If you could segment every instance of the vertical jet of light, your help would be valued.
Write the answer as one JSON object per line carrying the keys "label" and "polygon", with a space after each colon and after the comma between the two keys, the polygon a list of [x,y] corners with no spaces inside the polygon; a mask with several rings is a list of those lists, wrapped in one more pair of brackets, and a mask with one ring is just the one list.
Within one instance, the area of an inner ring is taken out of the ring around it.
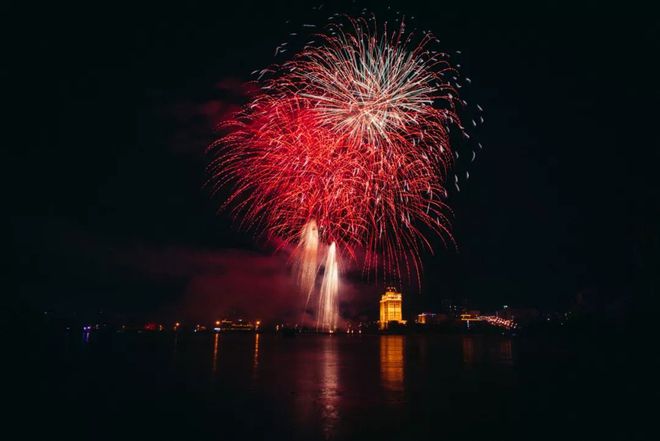
{"label": "vertical jet of light", "polygon": [[319,306],[317,320],[317,329],[324,331],[334,331],[337,325],[338,309],[338,304],[337,300],[339,284],[338,264],[337,259],[335,242],[332,242],[328,250],[325,265],[324,274],[319,299]]}
{"label": "vertical jet of light", "polygon": [[307,297],[305,307],[306,310],[313,290],[314,290],[318,268],[318,247],[319,241],[317,224],[314,219],[305,224],[302,230],[299,243],[296,252],[294,267],[297,277],[298,284],[301,290]]}

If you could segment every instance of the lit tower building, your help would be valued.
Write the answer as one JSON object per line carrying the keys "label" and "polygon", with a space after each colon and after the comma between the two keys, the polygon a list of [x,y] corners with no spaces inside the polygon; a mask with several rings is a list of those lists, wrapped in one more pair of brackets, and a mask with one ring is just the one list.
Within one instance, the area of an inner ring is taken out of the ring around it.
{"label": "lit tower building", "polygon": [[387,287],[385,294],[381,295],[380,306],[380,318],[379,325],[380,329],[386,329],[390,322],[396,322],[400,324],[405,324],[405,322],[402,318],[402,294],[393,287]]}

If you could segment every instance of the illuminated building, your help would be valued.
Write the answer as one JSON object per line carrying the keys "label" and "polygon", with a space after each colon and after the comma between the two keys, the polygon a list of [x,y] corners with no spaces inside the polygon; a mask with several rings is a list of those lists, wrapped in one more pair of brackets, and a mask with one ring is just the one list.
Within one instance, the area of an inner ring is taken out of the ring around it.
{"label": "illuminated building", "polygon": [[380,306],[380,316],[379,325],[380,329],[387,329],[390,323],[394,322],[400,324],[405,324],[405,322],[402,318],[402,294],[392,287],[387,287],[385,294],[381,295]]}
{"label": "illuminated building", "polygon": [[421,324],[427,324],[431,323],[436,320],[435,319],[437,314],[431,313],[421,313],[417,315],[416,323]]}

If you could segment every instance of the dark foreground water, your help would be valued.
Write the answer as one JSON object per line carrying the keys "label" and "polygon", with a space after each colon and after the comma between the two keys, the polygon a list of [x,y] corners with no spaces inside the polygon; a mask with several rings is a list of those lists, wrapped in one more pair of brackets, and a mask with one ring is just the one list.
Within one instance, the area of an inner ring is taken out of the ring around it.
{"label": "dark foreground water", "polygon": [[518,339],[496,335],[343,336],[301,335],[291,339],[273,335],[237,334],[177,335],[167,333],[117,334],[69,335],[35,342],[19,366],[22,374],[10,379],[12,412],[9,427],[20,430],[18,439],[142,439],[285,439],[290,440],[363,439],[631,439],[637,435],[626,411],[632,403],[626,401],[625,361],[615,347],[597,352],[594,347],[608,348],[616,342],[595,342],[590,339]]}

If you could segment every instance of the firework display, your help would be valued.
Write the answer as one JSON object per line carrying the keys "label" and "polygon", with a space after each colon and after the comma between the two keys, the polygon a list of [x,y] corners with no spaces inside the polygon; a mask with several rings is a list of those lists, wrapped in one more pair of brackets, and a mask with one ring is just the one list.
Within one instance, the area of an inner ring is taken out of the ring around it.
{"label": "firework display", "polygon": [[[420,249],[431,248],[429,233],[451,241],[446,183],[454,160],[450,131],[467,136],[456,111],[460,103],[455,71],[447,55],[431,49],[437,40],[428,32],[416,40],[402,21],[391,31],[386,24],[379,26],[373,18],[346,18],[342,23],[332,23],[287,62],[260,72],[260,91],[242,111],[223,125],[228,133],[211,146],[214,158],[209,168],[214,189],[232,188],[224,206],[235,212],[241,226],[275,237],[295,247],[296,265],[301,290],[309,296],[314,288],[322,250],[327,254],[321,291],[337,292],[338,287],[338,256],[359,257],[364,268],[380,270],[387,281],[420,275]],[[321,294],[319,316],[326,327],[336,322],[336,310],[327,294]]]}

